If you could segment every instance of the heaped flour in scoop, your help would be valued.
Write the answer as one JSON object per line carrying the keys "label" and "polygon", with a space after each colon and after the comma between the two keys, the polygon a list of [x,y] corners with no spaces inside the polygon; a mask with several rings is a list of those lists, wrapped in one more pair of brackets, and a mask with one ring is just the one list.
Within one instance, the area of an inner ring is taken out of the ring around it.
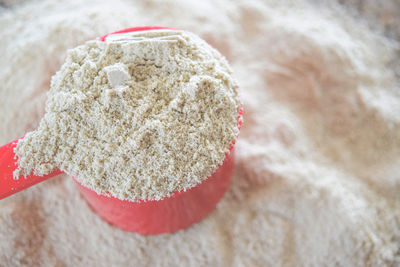
{"label": "heaped flour in scoop", "polygon": [[47,174],[57,167],[74,177],[84,185],[100,193],[108,193],[120,199],[160,199],[176,191],[191,188],[211,175],[223,161],[238,133],[237,119],[240,106],[236,85],[227,62],[222,55],[197,36],[186,31],[166,30],[127,33],[108,36],[104,42],[99,40],[89,41],[83,45],[69,51],[66,61],[52,79],[46,107],[46,114],[35,131],[29,133],[18,144],[16,151],[19,167],[15,175],[26,175],[32,172],[39,175]]}

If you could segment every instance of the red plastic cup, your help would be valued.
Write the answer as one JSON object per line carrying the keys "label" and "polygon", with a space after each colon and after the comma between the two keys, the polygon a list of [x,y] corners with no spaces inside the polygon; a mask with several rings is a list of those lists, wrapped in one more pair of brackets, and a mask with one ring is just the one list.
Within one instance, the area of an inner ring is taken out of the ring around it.
{"label": "red plastic cup", "polygon": [[[206,217],[216,206],[228,188],[230,183],[234,166],[234,155],[233,150],[235,142],[230,145],[230,153],[226,155],[223,164],[209,177],[201,183],[196,186],[185,191],[176,192],[172,195],[161,200],[149,200],[131,201],[123,200],[107,195],[99,195],[94,191],[84,186],[75,179],[73,180],[77,183],[82,194],[92,209],[110,224],[127,231],[148,235],[167,233],[171,233],[188,227]],[[164,27],[147,26],[124,29],[110,34],[124,33],[128,32],[161,29],[172,29]],[[238,116],[238,128],[241,128],[243,110],[241,109]],[[99,38],[103,42],[109,34]]]}

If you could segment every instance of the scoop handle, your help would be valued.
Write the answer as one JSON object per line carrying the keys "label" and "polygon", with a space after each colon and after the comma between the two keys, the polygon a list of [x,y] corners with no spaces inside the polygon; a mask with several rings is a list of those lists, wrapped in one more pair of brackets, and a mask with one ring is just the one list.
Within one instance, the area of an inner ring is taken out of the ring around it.
{"label": "scoop handle", "polygon": [[62,171],[58,169],[53,172],[49,174],[44,176],[40,176],[30,175],[25,178],[22,176],[17,180],[13,178],[13,171],[17,168],[14,150],[17,144],[20,139],[11,142],[10,143],[0,147],[0,200],[36,184],[62,173]]}

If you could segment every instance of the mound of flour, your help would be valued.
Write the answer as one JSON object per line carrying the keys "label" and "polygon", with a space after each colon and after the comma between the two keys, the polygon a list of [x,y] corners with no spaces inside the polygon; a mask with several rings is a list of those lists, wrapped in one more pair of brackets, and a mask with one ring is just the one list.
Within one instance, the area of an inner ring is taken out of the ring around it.
{"label": "mound of flour", "polygon": [[[398,41],[390,38],[399,35],[397,26],[400,10],[395,1],[346,1],[346,5],[368,11],[369,22],[359,16],[359,11],[348,9],[330,0],[320,3],[304,1],[145,1],[115,1],[35,1],[1,11],[0,22],[3,41],[0,45],[0,78],[2,85],[0,92],[0,142],[4,144],[24,135],[38,126],[43,115],[50,78],[64,62],[67,49],[116,30],[137,25],[159,25],[188,30],[197,34],[226,56],[238,81],[245,109],[244,122],[236,147],[236,166],[231,187],[214,212],[201,222],[177,234],[146,237],[122,231],[107,224],[88,208],[71,178],[64,176],[50,180],[0,202],[0,258],[3,265],[139,266],[399,266],[400,236],[400,125],[398,72]],[[373,24],[375,31],[371,30],[369,23]]]}
{"label": "mound of flour", "polygon": [[109,194],[120,199],[136,200],[141,199],[159,200],[177,191],[185,190],[195,186],[211,175],[223,161],[238,133],[239,102],[236,83],[233,79],[227,62],[218,52],[194,34],[185,31],[167,30],[153,30],[149,31],[109,35],[105,41],[94,40],[69,51],[65,63],[52,79],[51,87],[46,104],[46,114],[35,131],[27,133],[24,139],[19,141],[16,150],[19,168],[15,171],[14,176],[27,175],[33,172],[37,175],[46,175],[58,167],[66,173],[73,176],[84,185],[101,194]]}

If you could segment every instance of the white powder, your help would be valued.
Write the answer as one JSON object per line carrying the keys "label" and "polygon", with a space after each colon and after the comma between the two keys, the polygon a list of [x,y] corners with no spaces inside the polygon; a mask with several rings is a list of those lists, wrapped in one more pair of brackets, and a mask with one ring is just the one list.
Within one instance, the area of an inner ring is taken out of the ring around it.
{"label": "white powder", "polygon": [[[232,185],[214,212],[203,221],[186,230],[173,234],[146,237],[122,231],[109,225],[92,212],[81,197],[72,179],[67,176],[58,177],[0,202],[0,262],[7,266],[29,265],[90,266],[380,266],[398,266],[400,242],[400,184],[399,113],[395,111],[400,104],[398,80],[392,70],[398,69],[397,41],[388,39],[366,27],[365,22],[332,1],[324,1],[320,4],[289,0],[285,1],[134,1],[51,1],[33,2],[0,14],[0,25],[3,40],[0,44],[0,79],[2,83],[0,93],[0,141],[5,144],[36,128],[44,112],[44,105],[51,78],[64,61],[66,50],[115,30],[140,25],[158,25],[189,30],[199,35],[228,58],[240,86],[245,109],[245,121],[236,146],[236,166]],[[388,36],[399,36],[398,18],[400,10],[395,1],[355,1],[344,1],[367,13],[375,27],[384,27]]]}
{"label": "white powder", "polygon": [[120,199],[161,199],[175,192],[191,188],[211,175],[223,161],[238,133],[238,118],[240,103],[236,92],[237,87],[226,60],[215,50],[198,37],[188,32],[171,30],[152,30],[148,31],[111,35],[103,42],[99,40],[91,41],[70,51],[64,64],[53,78],[46,106],[46,113],[37,130],[29,133],[18,144],[16,151],[19,168],[15,173],[16,178],[27,174],[46,175],[58,167],[66,173],[75,177],[84,185],[101,194],[109,194]]}

